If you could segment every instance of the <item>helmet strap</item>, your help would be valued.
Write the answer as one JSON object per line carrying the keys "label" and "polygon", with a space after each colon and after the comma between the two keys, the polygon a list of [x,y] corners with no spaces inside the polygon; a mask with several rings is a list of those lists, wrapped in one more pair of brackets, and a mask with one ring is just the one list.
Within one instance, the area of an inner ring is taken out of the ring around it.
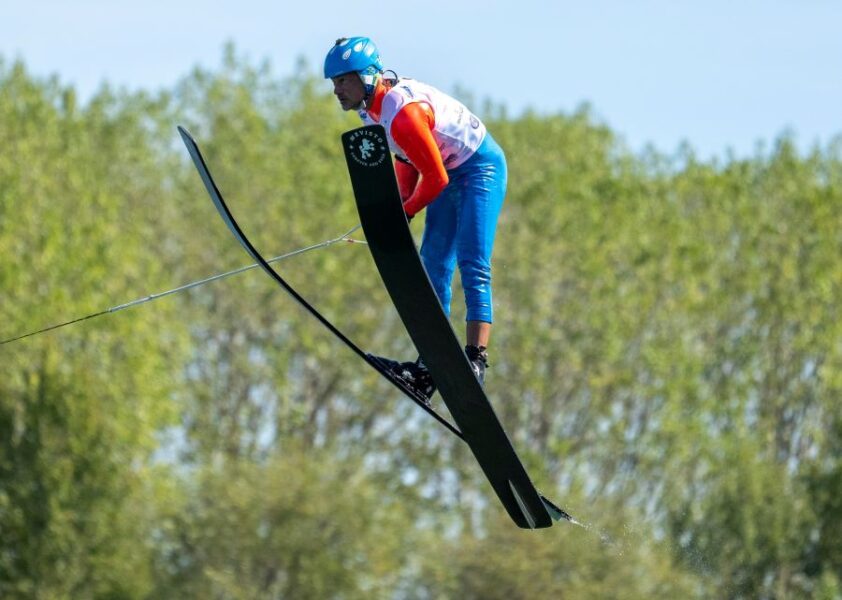
{"label": "helmet strap", "polygon": [[358,75],[366,93],[360,104],[355,110],[365,110],[367,107],[369,102],[373,97],[378,83],[382,77],[382,73],[376,73],[369,75],[371,83],[367,83],[365,78],[362,73],[357,72]]}

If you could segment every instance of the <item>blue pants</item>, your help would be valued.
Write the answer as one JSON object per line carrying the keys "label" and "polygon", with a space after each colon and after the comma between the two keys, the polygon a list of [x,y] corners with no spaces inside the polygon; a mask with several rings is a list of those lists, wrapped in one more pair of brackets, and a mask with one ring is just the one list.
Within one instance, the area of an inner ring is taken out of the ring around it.
{"label": "blue pants", "polygon": [[420,254],[425,267],[446,314],[450,316],[451,284],[455,266],[459,266],[467,310],[467,321],[481,321],[491,323],[493,318],[491,279],[491,258],[498,217],[504,200],[507,182],[507,168],[504,153],[488,132],[480,147],[470,159],[452,171],[448,171],[449,183],[438,197],[426,209],[426,219]]}

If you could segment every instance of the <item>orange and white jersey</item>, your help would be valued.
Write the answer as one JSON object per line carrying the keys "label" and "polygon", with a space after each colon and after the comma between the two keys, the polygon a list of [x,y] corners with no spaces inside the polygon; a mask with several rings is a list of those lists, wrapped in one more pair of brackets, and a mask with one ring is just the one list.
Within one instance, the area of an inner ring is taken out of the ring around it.
{"label": "orange and white jersey", "polygon": [[366,125],[380,123],[386,130],[390,149],[402,159],[407,159],[405,153],[395,142],[391,134],[391,127],[393,119],[406,105],[417,102],[423,102],[430,106],[434,115],[434,125],[432,133],[442,158],[445,169],[450,170],[455,169],[468,160],[481,145],[486,135],[486,126],[459,101],[431,86],[411,79],[403,78],[387,89],[382,101],[379,121],[375,121],[364,109],[358,113]]}

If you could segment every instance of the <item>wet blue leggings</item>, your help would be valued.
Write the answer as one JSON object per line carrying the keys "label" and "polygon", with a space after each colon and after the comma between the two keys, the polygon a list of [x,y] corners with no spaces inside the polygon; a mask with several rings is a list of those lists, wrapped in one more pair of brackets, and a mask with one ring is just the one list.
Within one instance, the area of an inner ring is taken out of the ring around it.
{"label": "wet blue leggings", "polygon": [[482,321],[491,323],[493,318],[491,279],[491,258],[498,218],[505,196],[507,181],[507,167],[503,151],[490,135],[486,134],[485,139],[475,154],[466,162],[448,173],[449,183],[439,196],[426,208],[426,219],[420,254],[425,267],[446,314],[450,316],[451,284],[455,266],[459,266],[467,310],[467,321]]}

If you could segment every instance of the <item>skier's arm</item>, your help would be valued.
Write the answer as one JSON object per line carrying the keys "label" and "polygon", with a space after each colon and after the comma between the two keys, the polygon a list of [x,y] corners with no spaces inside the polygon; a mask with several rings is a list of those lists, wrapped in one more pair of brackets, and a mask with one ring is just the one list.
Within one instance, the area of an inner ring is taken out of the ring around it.
{"label": "skier's arm", "polygon": [[391,127],[392,137],[421,175],[411,194],[404,202],[404,208],[408,216],[413,216],[433,201],[441,192],[448,183],[449,179],[432,132],[435,122],[432,110],[426,103],[414,102],[403,107],[394,118]]}
{"label": "skier's arm", "polygon": [[419,176],[419,171],[409,163],[399,159],[395,164],[395,170],[401,199],[403,202],[407,201],[415,189]]}

